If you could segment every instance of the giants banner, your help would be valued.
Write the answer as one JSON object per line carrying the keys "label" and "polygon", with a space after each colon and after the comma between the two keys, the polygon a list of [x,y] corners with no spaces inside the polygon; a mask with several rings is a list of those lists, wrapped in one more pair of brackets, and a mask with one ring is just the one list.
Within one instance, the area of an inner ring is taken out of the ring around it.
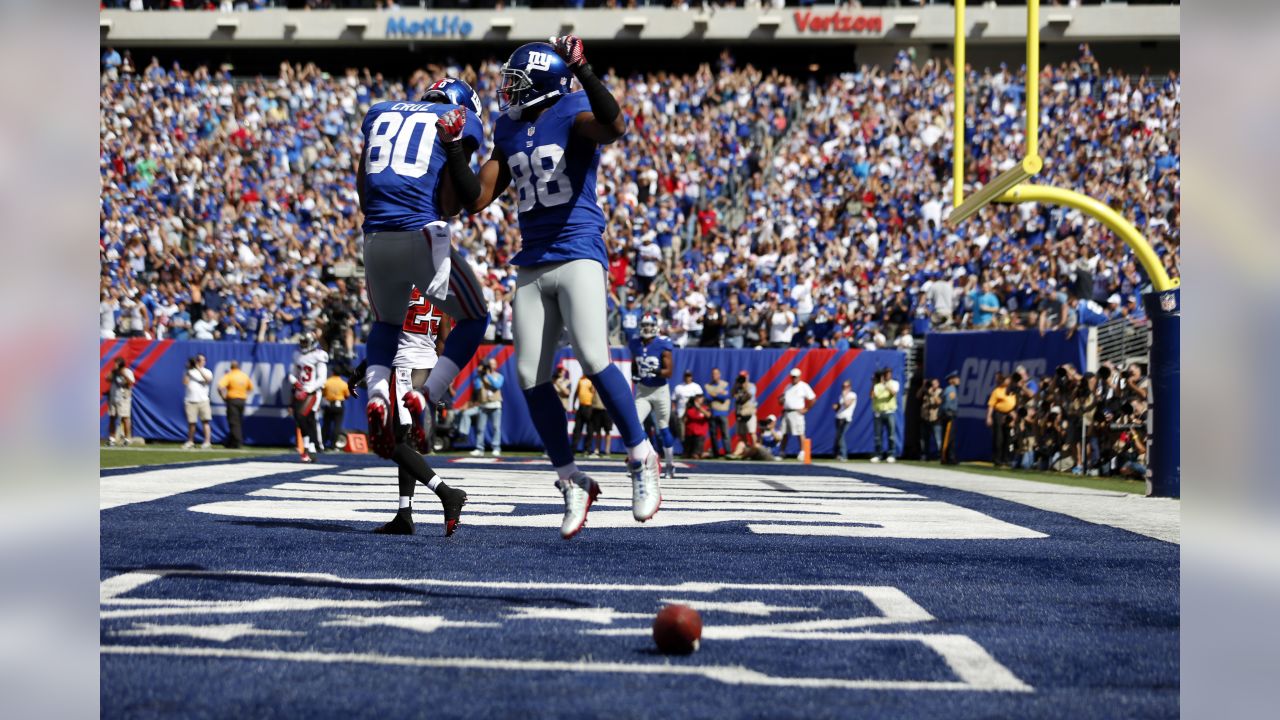
{"label": "giants banner", "polygon": [[1069,363],[1084,372],[1087,354],[1087,332],[1077,332],[1067,339],[1065,331],[1050,332],[1043,336],[1036,330],[1021,331],[982,331],[929,333],[925,347],[925,378],[937,378],[945,383],[944,377],[953,371],[959,373],[959,413],[954,429],[958,461],[990,460],[992,456],[992,435],[985,422],[988,397],[996,384],[996,372],[1008,374],[1019,365],[1024,366],[1031,377],[1038,381],[1043,376],[1052,376],[1058,366]]}
{"label": "giants banner", "polygon": [[[132,409],[134,435],[152,440],[183,441],[186,437],[182,379],[189,358],[203,353],[217,383],[234,359],[252,379],[255,387],[248,399],[244,431],[247,445],[291,446],[294,441],[294,426],[289,414],[290,390],[287,377],[296,346],[289,344],[134,340],[104,340],[100,346],[101,389],[105,393],[109,370],[117,357],[124,358],[137,377]],[[688,369],[700,385],[709,381],[712,369],[717,367],[731,387],[739,372],[745,370],[757,389],[758,416],[782,415],[782,397],[792,369],[798,367],[818,397],[805,421],[815,454],[831,454],[835,446],[835,408],[842,382],[849,379],[859,400],[847,439],[850,453],[871,453],[873,446],[870,395],[873,372],[888,366],[905,388],[903,355],[897,351],[677,349],[674,356],[673,387]],[[477,358],[494,358],[506,381],[503,390],[503,447],[540,448],[518,381],[512,346],[482,346]],[[464,407],[471,397],[476,361],[465,367],[455,382],[455,407]],[[346,406],[344,428],[365,431],[363,395]],[[221,442],[227,434],[225,404],[212,392],[214,442]],[[557,365],[567,368],[574,388],[582,370],[568,348],[558,352]],[[630,358],[626,349],[614,348],[611,356],[629,378]],[[107,407],[104,393],[100,406],[101,429],[105,437]],[[899,448],[904,423],[897,422]],[[363,355],[363,347],[358,347],[356,363]],[[797,449],[793,440],[788,450],[793,455]]]}

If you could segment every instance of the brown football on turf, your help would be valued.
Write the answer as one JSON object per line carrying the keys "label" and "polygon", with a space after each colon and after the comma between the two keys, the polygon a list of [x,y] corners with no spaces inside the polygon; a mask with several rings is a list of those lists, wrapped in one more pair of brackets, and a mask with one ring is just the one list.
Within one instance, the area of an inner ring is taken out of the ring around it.
{"label": "brown football on turf", "polygon": [[688,605],[672,604],[662,608],[656,616],[653,627],[653,636],[658,649],[664,654],[690,654],[698,649],[702,630],[702,622],[699,613]]}

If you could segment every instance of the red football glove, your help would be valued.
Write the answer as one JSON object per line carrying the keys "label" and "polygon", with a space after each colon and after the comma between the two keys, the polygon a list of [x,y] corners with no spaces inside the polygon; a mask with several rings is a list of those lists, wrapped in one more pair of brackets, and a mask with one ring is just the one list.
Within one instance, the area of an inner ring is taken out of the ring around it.
{"label": "red football glove", "polygon": [[558,55],[573,69],[580,67],[586,63],[584,42],[574,34],[560,37],[552,37],[550,41]]}
{"label": "red football glove", "polygon": [[445,143],[455,143],[461,138],[466,122],[466,112],[460,108],[456,108],[438,117],[436,124],[440,140]]}
{"label": "red football glove", "polygon": [[299,401],[303,400],[307,397],[308,393],[304,389],[300,382],[293,385],[294,395],[295,399]]}

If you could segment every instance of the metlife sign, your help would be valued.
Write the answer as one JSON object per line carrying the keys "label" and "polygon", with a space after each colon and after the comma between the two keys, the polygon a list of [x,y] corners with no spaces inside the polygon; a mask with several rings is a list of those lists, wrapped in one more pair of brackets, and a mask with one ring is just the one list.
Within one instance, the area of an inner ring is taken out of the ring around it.
{"label": "metlife sign", "polygon": [[441,15],[412,21],[402,16],[388,18],[385,32],[386,38],[442,38],[446,37],[463,38],[469,37],[474,28],[472,22],[459,15]]}

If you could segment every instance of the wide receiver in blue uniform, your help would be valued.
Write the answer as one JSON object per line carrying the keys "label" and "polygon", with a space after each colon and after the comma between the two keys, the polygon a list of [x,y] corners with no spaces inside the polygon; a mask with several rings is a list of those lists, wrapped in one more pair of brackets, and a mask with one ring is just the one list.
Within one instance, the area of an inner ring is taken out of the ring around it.
{"label": "wide receiver in blue uniform", "polygon": [[635,404],[638,417],[642,423],[651,412],[667,464],[667,479],[674,478],[674,438],[670,431],[671,400],[668,382],[672,375],[674,345],[668,337],[658,334],[658,319],[653,315],[647,314],[642,317],[639,327],[639,336],[629,341],[629,348],[632,355],[632,374],[635,385]]}
{"label": "wide receiver in blue uniform", "polygon": [[[364,217],[366,285],[375,320],[367,341],[367,371],[369,445],[379,456],[390,459],[438,494],[444,505],[446,534],[454,532],[467,493],[446,487],[407,441],[403,427],[394,422],[391,370],[412,289],[417,286],[435,306],[455,320],[448,346],[425,385],[426,397],[416,390],[406,393],[404,401],[419,423],[432,398],[439,398],[476,351],[489,321],[487,307],[471,267],[452,245],[446,218],[478,195],[479,187],[467,160],[481,145],[480,99],[465,82],[450,77],[434,83],[418,102],[388,101],[372,105],[363,122],[364,147],[357,171],[357,188]],[[397,532],[392,522],[378,532]]]}
{"label": "wide receiver in blue uniform", "polygon": [[[566,509],[560,533],[568,540],[584,526],[590,505],[600,491],[599,486],[576,466],[568,435],[567,420],[552,382],[553,362],[562,330],[566,330],[584,372],[596,387],[628,450],[628,466],[633,488],[633,518],[642,522],[652,517],[660,507],[660,464],[656,452],[645,437],[625,376],[610,361],[606,320],[608,259],[603,238],[606,219],[595,198],[600,146],[614,142],[627,132],[620,105],[585,61],[582,40],[568,35],[546,43],[529,43],[517,49],[502,69],[500,93],[505,115],[494,122],[494,153],[480,170],[480,197],[464,206],[477,212],[514,182],[517,195],[522,246],[511,262],[518,267],[513,306],[513,334],[519,381],[527,399],[533,423],[559,476]],[[570,93],[574,75],[584,90]]]}

